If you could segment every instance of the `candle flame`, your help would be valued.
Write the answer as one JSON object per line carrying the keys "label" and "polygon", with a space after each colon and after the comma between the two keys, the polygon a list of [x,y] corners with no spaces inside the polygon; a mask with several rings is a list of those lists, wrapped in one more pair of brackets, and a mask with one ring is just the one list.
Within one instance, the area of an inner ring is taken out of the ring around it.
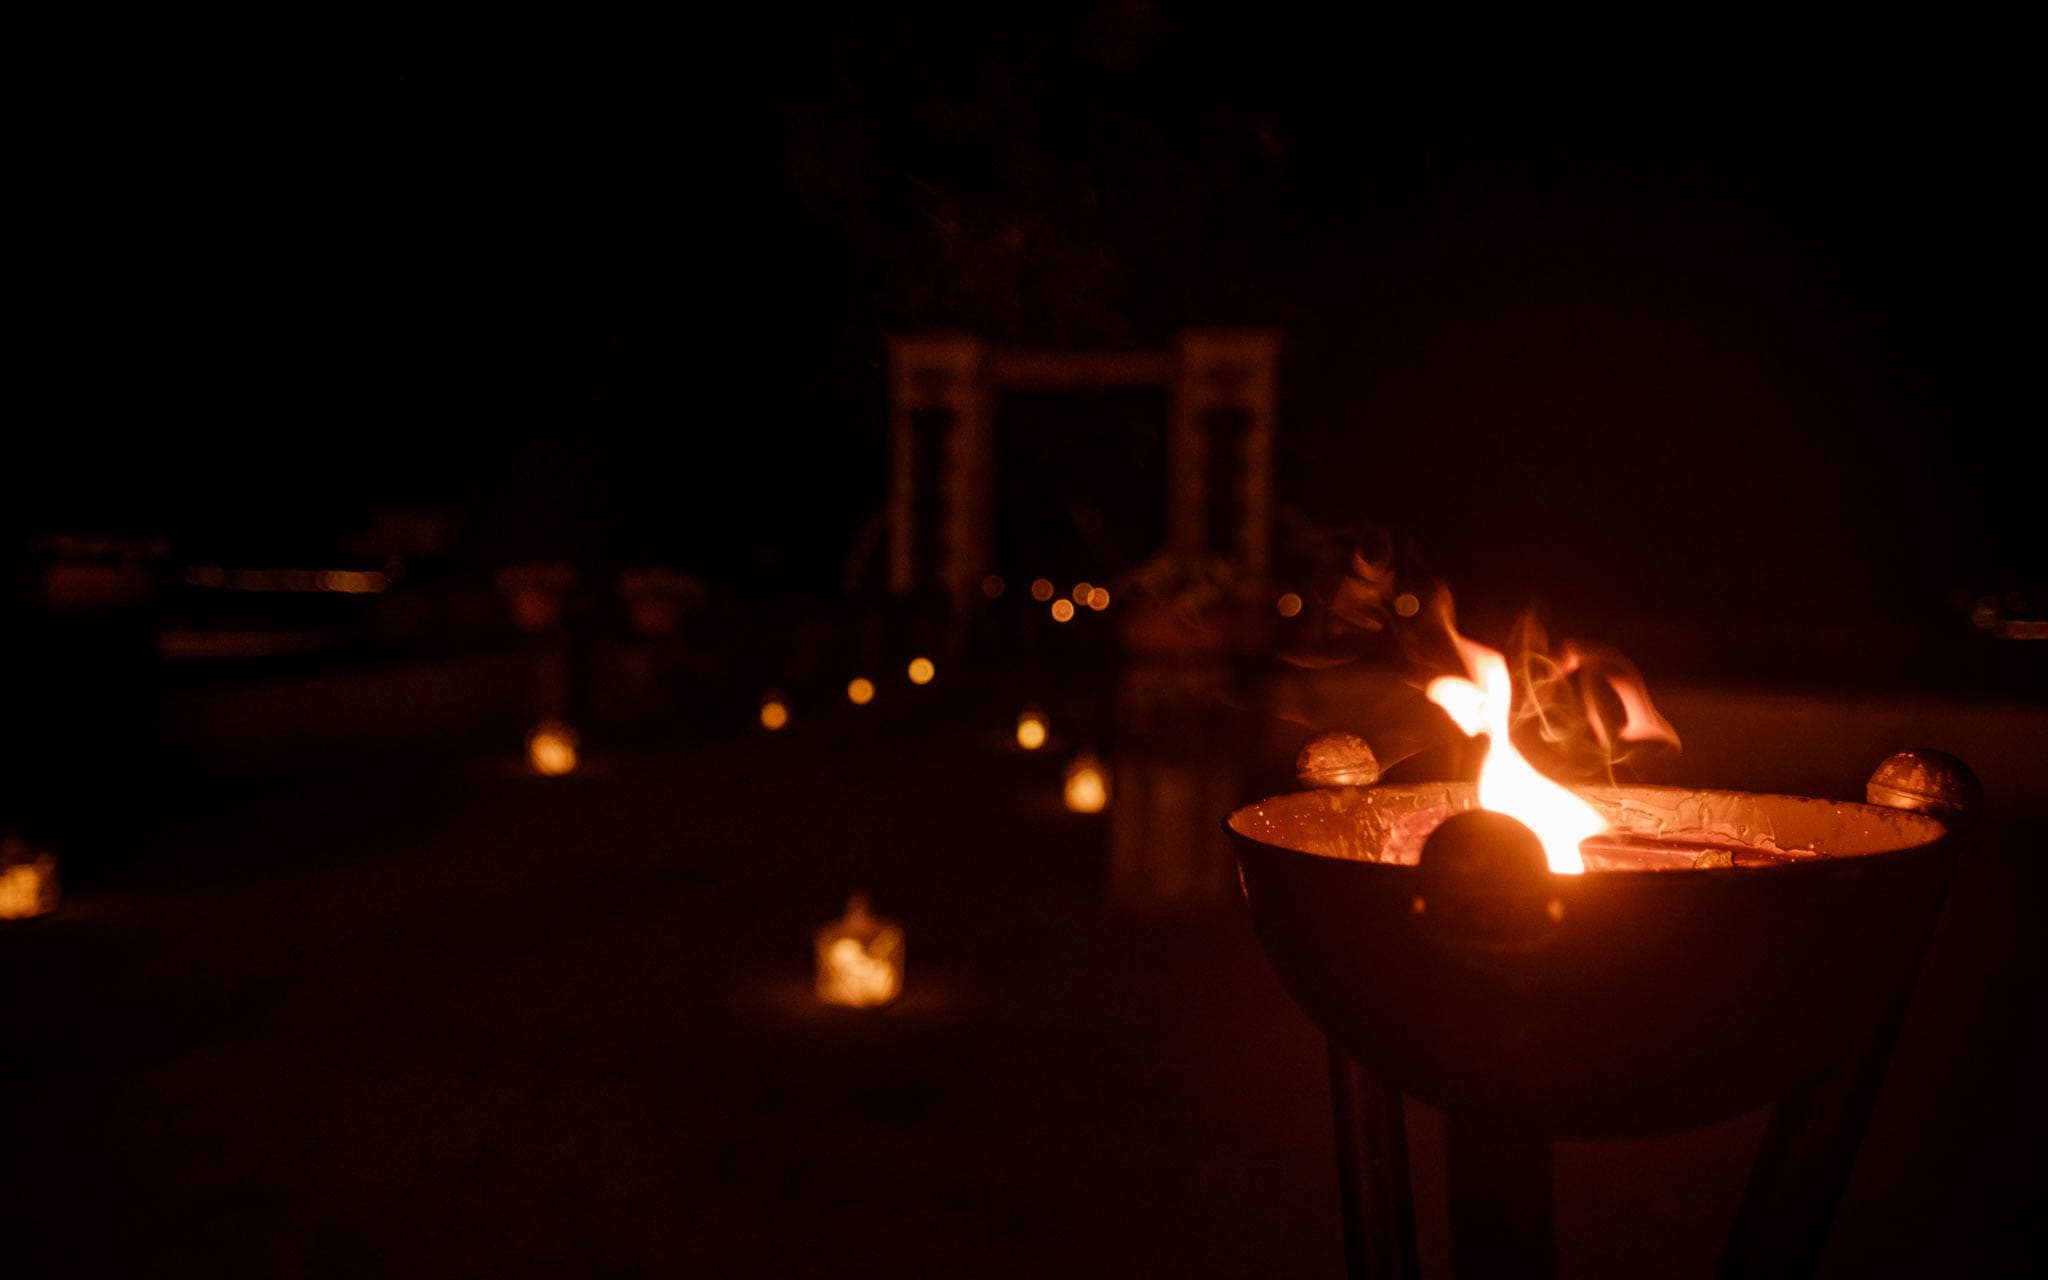
{"label": "candle flame", "polygon": [[814,936],[816,959],[815,990],[819,999],[826,1004],[858,1008],[873,1007],[891,1002],[900,994],[903,978],[903,934],[900,924],[870,915],[866,894],[857,892],[849,898],[844,916],[821,927]]}
{"label": "candle flame", "polygon": [[828,1003],[859,1007],[868,1007],[888,1002],[898,994],[900,977],[896,969],[885,957],[876,957],[855,937],[841,937],[829,945],[826,955],[826,970],[820,981],[820,996]]}

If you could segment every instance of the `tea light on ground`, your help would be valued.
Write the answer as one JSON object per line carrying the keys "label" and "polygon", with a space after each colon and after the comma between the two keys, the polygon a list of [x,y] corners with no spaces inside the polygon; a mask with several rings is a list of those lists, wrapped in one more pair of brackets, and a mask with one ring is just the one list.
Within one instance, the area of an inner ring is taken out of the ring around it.
{"label": "tea light on ground", "polygon": [[871,702],[875,694],[875,688],[872,682],[864,677],[856,677],[848,683],[846,691],[848,700],[856,706],[863,706]]}
{"label": "tea light on ground", "polygon": [[1092,814],[1102,812],[1108,805],[1109,787],[1106,769],[1096,756],[1084,752],[1067,767],[1064,780],[1064,804],[1072,812]]}
{"label": "tea light on ground", "polygon": [[899,995],[903,977],[904,933],[898,922],[870,914],[867,895],[857,892],[850,897],[843,916],[820,927],[814,934],[815,984],[818,1000],[829,1005],[857,1008],[873,1007],[888,1003]]}
{"label": "tea light on ground", "polygon": [[544,776],[561,776],[574,772],[578,763],[578,736],[574,730],[559,720],[545,720],[528,735],[527,745],[529,762],[534,771]]}
{"label": "tea light on ground", "polygon": [[789,714],[786,704],[777,698],[771,697],[762,702],[758,713],[759,721],[763,728],[772,731],[777,731],[787,726]]}
{"label": "tea light on ground", "polygon": [[908,677],[913,684],[922,685],[930,683],[935,677],[936,672],[935,665],[930,659],[920,656],[912,659],[908,665],[907,671]]}
{"label": "tea light on ground", "polygon": [[25,919],[54,912],[58,898],[57,862],[53,854],[30,846],[18,836],[10,835],[0,842],[0,919]]}

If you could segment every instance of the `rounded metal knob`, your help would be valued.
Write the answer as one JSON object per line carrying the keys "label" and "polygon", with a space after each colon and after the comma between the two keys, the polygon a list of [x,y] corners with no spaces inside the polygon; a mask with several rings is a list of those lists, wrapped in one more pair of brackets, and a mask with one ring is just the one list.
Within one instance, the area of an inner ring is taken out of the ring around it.
{"label": "rounded metal knob", "polygon": [[1973,770],[1956,756],[1936,749],[1920,748],[1899,752],[1885,759],[1870,776],[1865,789],[1869,804],[1927,813],[1962,831],[1972,826],[1981,814],[1983,801],[1981,784]]}
{"label": "rounded metal knob", "polygon": [[1549,870],[1544,847],[1532,828],[1506,813],[1474,808],[1451,816],[1438,825],[1423,845],[1420,864],[1426,877],[1433,882],[1485,893],[1533,882],[1546,883]]}
{"label": "rounded metal knob", "polygon": [[1377,782],[1381,772],[1379,763],[1369,744],[1356,734],[1341,730],[1331,730],[1315,734],[1301,748],[1296,761],[1296,777],[1306,787],[1317,788],[1369,786]]}
{"label": "rounded metal knob", "polygon": [[1468,954],[1512,955],[1530,952],[1554,938],[1566,912],[1540,840],[1529,827],[1505,813],[1473,809],[1446,818],[1430,835],[1421,850],[1419,888],[1410,908],[1434,943]]}

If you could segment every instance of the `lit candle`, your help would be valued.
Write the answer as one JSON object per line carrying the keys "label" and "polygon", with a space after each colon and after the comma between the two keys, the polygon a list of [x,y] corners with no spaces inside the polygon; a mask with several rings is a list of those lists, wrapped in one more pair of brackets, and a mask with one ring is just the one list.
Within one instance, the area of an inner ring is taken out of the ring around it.
{"label": "lit candle", "polygon": [[1109,799],[1109,787],[1106,769],[1093,754],[1084,753],[1069,765],[1064,777],[1064,803],[1069,810],[1080,813],[1097,814],[1107,807]]}
{"label": "lit candle", "polygon": [[825,1004],[858,1008],[874,1007],[893,1001],[900,993],[903,974],[904,933],[897,922],[870,914],[866,894],[852,894],[843,916],[819,928],[814,934],[815,986],[818,999]]}
{"label": "lit candle", "polygon": [[57,863],[53,854],[35,849],[17,835],[10,835],[0,842],[0,919],[26,919],[55,911],[58,895]]}
{"label": "lit candle", "polygon": [[529,735],[527,744],[529,761],[534,771],[544,776],[562,776],[575,771],[578,761],[578,736],[573,729],[559,721],[550,719],[542,722]]}

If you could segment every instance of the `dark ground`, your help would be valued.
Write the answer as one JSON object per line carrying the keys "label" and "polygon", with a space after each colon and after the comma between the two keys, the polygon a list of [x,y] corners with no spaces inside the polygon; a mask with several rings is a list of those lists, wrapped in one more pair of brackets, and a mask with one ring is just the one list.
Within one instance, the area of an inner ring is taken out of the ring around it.
{"label": "dark ground", "polygon": [[[887,690],[886,706],[812,710],[783,735],[699,730],[593,745],[585,773],[538,780],[497,750],[438,748],[427,761],[195,793],[117,822],[65,857],[75,872],[58,915],[0,926],[5,1002],[7,1276],[1111,1275],[1337,1276],[1342,1266],[1321,1043],[1269,973],[1239,902],[1163,915],[1116,909],[1104,894],[1107,819],[1066,814],[1054,802],[1060,758],[1015,751],[995,700],[938,686]],[[2043,898],[2041,712],[1672,690],[1663,699],[1703,784],[1852,793],[1871,763],[1903,745],[1947,745],[1979,766],[1991,798],[1979,853],[1964,866],[1832,1242],[1827,1275],[2008,1273],[2041,1254],[2030,1225],[2041,1188],[2043,951],[2032,917]],[[1706,1132],[1622,1147],[1559,1149],[1560,1246],[1566,1275],[1708,1275],[1760,1125],[1753,1116]],[[869,1013],[821,1009],[809,997],[809,932],[857,888],[907,925],[908,987],[897,1006]],[[1440,1168],[1428,1112],[1413,1109],[1425,1260],[1442,1274]],[[1256,779],[1287,763],[1285,730],[1247,741]]]}

